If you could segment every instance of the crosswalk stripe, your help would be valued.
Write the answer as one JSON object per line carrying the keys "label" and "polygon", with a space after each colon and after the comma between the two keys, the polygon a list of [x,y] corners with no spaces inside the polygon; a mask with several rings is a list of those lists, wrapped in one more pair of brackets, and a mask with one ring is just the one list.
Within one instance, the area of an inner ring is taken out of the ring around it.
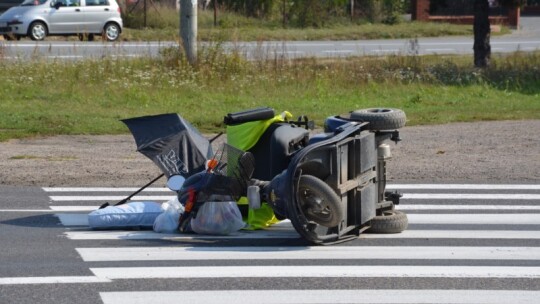
{"label": "crosswalk stripe", "polygon": [[[426,210],[487,210],[494,211],[492,210],[505,211],[540,211],[540,206],[524,205],[445,205],[423,204],[416,204],[410,205],[402,204],[395,206],[397,210],[409,211]],[[73,205],[57,205],[51,206],[49,211],[67,212],[86,211],[90,212],[99,208],[98,205],[89,206],[83,205],[79,206]],[[38,211],[47,212],[47,210],[35,210]]]}
{"label": "crosswalk stripe", "polygon": [[452,190],[450,189],[459,190],[540,190],[540,184],[387,184],[387,189],[398,190],[440,190],[438,189],[447,190]]}
{"label": "crosswalk stripe", "polygon": [[[540,225],[540,213],[510,214],[489,214],[485,213],[479,214],[471,214],[467,213],[461,214],[416,214],[407,214],[410,224],[456,224],[489,225]],[[58,213],[56,214],[63,226],[88,226],[88,214],[68,213]]]}
{"label": "crosswalk stripe", "polygon": [[104,304],[145,304],[150,303],[173,304],[179,303],[180,298],[184,303],[197,304],[208,303],[231,304],[238,304],[238,302],[264,304],[301,304],[343,303],[404,304],[444,303],[451,304],[476,304],[480,303],[503,304],[511,303],[515,304],[536,303],[540,297],[540,291],[514,290],[428,290],[425,289],[413,290],[382,289],[372,290],[367,289],[361,290],[356,289],[347,290],[326,289],[328,290],[217,290],[175,291],[101,292],[100,296]]}
{"label": "crosswalk stripe", "polygon": [[430,199],[434,200],[436,199],[459,200],[521,200],[540,200],[540,194],[492,194],[470,193],[403,193],[403,197],[401,199],[407,200],[410,199]]}
{"label": "crosswalk stripe", "polygon": [[[441,189],[452,190],[540,190],[540,184],[387,184],[387,189],[398,190],[437,190]],[[134,187],[43,187],[42,189],[46,192],[133,192],[139,189]],[[141,192],[170,192],[171,190],[165,187],[148,187]]]}
{"label": "crosswalk stripe", "polygon": [[0,285],[14,285],[37,284],[54,284],[77,283],[105,283],[111,280],[103,278],[99,278],[95,276],[53,276],[49,277],[8,277],[0,278]]}
{"label": "crosswalk stripe", "polygon": [[442,205],[420,204],[412,204],[410,205],[403,204],[395,206],[397,210],[410,210],[408,211],[417,210],[492,210],[509,210],[531,210],[533,211],[540,210],[540,206],[522,205]]}
{"label": "crosswalk stripe", "polygon": [[254,231],[241,231],[228,235],[222,236],[218,236],[195,234],[156,233],[152,231],[73,231],[65,232],[66,237],[73,240],[172,240],[176,241],[189,240],[218,239],[289,239],[293,238],[296,239],[300,237],[296,231],[291,226],[291,230],[282,231],[269,229]]}
{"label": "crosswalk stripe", "polygon": [[410,224],[461,224],[484,225],[493,225],[497,224],[512,225],[540,225],[540,214],[489,214],[484,213],[480,214],[407,214],[408,219]]}
{"label": "crosswalk stripe", "polygon": [[361,234],[360,238],[373,239],[508,239],[540,239],[540,231],[505,230],[412,230],[408,229],[400,233],[392,234],[375,234],[365,233]]}
{"label": "crosswalk stripe", "polygon": [[85,262],[122,261],[151,261],[174,260],[296,260],[336,260],[391,259],[448,260],[540,260],[540,247],[472,247],[398,246],[356,246],[310,247],[301,246],[297,247],[257,247],[253,246],[247,247],[238,246],[236,247],[123,247],[101,248],[75,248]]}
{"label": "crosswalk stripe", "polygon": [[[462,224],[485,225],[540,225],[540,213],[536,214],[484,214],[408,214],[408,220],[410,224]],[[74,213],[68,214],[59,213],[55,214],[64,226],[88,226],[88,221],[87,214],[78,214]]]}
{"label": "crosswalk stripe", "polygon": [[[46,192],[134,192],[140,189],[139,188],[127,187],[43,187],[42,189]],[[171,190],[165,187],[158,188],[156,187],[148,187],[140,192],[172,192]]]}
{"label": "crosswalk stripe", "polygon": [[[540,194],[493,194],[471,193],[467,194],[461,193],[403,193],[403,197],[401,199],[405,200],[416,199],[425,199],[440,200],[444,199],[451,200],[467,200],[465,199],[474,200],[540,200]],[[125,198],[125,196],[116,196],[112,195],[108,196],[92,196],[84,195],[74,196],[65,195],[61,196],[50,196],[50,200],[59,202],[64,201],[119,201]],[[176,196],[173,195],[140,195],[132,197],[131,201],[164,201],[172,199]]]}
{"label": "crosswalk stripe", "polygon": [[419,265],[413,266],[356,266],[352,265],[344,266],[262,266],[213,266],[191,267],[120,267],[90,268],[91,272],[99,278],[113,279],[157,279],[180,278],[184,279],[201,278],[287,278],[295,277],[300,278],[326,278],[330,277],[347,278],[374,278],[378,277],[391,278],[519,278],[536,279],[540,278],[540,267],[512,267],[490,266],[423,266]]}
{"label": "crosswalk stripe", "polygon": [[[50,196],[51,201],[111,201],[116,202],[122,200],[126,198],[125,196],[91,196],[86,195],[82,196]],[[176,197],[173,195],[138,195],[131,198],[131,201],[167,201]]]}
{"label": "crosswalk stripe", "polygon": [[[287,238],[298,238],[300,237],[291,225],[287,230],[275,230],[270,227],[265,230],[261,230],[250,232],[241,232],[228,236],[210,236],[200,235],[178,234],[171,233],[167,234],[154,233],[153,231],[71,231],[65,232],[65,236],[69,239],[76,240],[154,240],[158,239],[163,240],[174,240],[178,241],[185,240],[203,239],[230,238],[240,239]],[[502,230],[406,230],[402,232],[394,234],[376,234],[362,233],[359,238],[374,239],[474,239],[540,239],[540,231]]]}

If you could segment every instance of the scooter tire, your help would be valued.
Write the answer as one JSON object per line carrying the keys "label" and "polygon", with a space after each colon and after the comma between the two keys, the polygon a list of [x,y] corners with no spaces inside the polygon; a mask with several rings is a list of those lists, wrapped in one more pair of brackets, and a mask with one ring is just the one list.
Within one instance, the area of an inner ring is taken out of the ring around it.
{"label": "scooter tire", "polygon": [[379,233],[384,234],[399,233],[405,230],[408,226],[408,219],[406,214],[400,211],[397,211],[387,211],[382,215],[374,217],[371,221],[370,225],[371,227],[365,232],[372,233]]}
{"label": "scooter tire", "polygon": [[301,175],[299,182],[297,192],[298,203],[302,211],[307,219],[325,227],[334,227],[340,224],[344,217],[344,210],[340,199],[332,188],[322,180],[312,175]]}
{"label": "scooter tire", "polygon": [[362,109],[354,111],[350,113],[350,119],[356,121],[369,122],[368,129],[374,131],[390,130],[394,130],[399,129],[405,126],[406,122],[406,117],[405,112],[399,109],[387,108],[371,108],[367,109]]}

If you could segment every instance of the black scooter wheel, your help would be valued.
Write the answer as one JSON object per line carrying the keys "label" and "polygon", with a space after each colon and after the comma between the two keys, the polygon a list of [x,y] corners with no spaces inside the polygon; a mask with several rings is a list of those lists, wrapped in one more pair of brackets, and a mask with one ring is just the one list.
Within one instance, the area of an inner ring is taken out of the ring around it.
{"label": "black scooter wheel", "polygon": [[370,108],[368,109],[363,109],[354,111],[350,113],[350,119],[356,121],[369,122],[368,129],[373,131],[388,130],[395,130],[404,127],[406,123],[406,116],[404,112],[399,109],[385,108]]}
{"label": "black scooter wheel", "polygon": [[402,212],[398,211],[388,211],[383,213],[383,215],[377,216],[372,219],[370,225],[372,226],[365,232],[372,233],[379,233],[383,234],[392,233],[399,233],[403,231],[407,228],[408,224],[408,219],[406,214]]}
{"label": "black scooter wheel", "polygon": [[323,181],[316,177],[311,175],[302,175],[300,178],[297,191],[297,200],[301,210],[307,219],[325,227],[336,227],[344,218],[344,210],[342,206],[341,201],[332,188]]}

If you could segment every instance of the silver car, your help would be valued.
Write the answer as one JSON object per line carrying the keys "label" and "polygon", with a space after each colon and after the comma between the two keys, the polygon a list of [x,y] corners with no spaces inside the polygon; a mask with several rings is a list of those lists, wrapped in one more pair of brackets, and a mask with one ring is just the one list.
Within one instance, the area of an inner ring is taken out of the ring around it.
{"label": "silver car", "polygon": [[90,41],[94,39],[94,35],[102,35],[104,40],[113,41],[118,39],[122,31],[123,23],[121,16],[120,8],[115,0],[24,0],[21,5],[12,8],[8,10],[0,16],[0,35],[4,35],[5,39],[18,39],[27,36],[34,40],[42,40],[49,35],[78,35],[82,41],[86,36]]}

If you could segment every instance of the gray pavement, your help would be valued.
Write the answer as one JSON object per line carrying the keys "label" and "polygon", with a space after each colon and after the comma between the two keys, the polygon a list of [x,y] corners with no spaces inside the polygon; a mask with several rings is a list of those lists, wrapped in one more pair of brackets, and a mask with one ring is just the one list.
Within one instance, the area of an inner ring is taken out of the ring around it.
{"label": "gray pavement", "polygon": [[522,16],[520,20],[520,25],[518,29],[512,31],[512,32],[509,36],[522,37],[540,38],[540,16]]}

